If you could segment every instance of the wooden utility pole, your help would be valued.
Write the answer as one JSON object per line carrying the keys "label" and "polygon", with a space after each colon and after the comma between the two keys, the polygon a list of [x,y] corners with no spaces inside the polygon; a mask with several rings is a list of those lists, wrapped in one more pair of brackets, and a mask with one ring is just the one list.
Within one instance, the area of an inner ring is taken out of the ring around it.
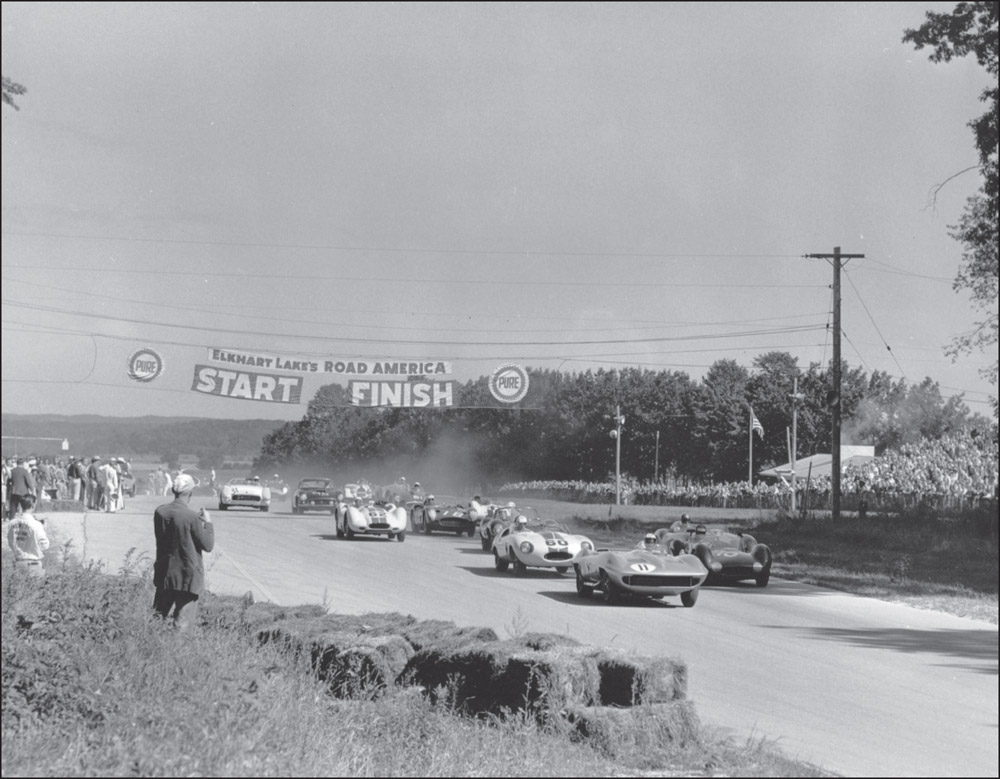
{"label": "wooden utility pole", "polygon": [[865,254],[842,254],[839,246],[834,248],[833,254],[807,254],[808,258],[833,259],[833,356],[832,387],[827,396],[827,404],[831,411],[831,450],[832,461],[831,466],[832,517],[835,522],[840,518],[841,480],[841,444],[840,440],[841,424],[841,294],[840,273],[843,260],[864,258]]}

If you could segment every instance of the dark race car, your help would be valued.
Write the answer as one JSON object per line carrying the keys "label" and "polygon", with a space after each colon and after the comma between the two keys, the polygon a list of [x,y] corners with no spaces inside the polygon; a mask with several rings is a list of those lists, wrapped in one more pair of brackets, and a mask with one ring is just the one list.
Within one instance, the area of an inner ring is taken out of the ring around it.
{"label": "dark race car", "polygon": [[772,565],[772,555],[770,549],[750,535],[742,533],[734,533],[718,528],[709,529],[704,525],[698,525],[688,530],[658,530],[656,536],[674,555],[688,553],[696,555],[708,571],[707,584],[732,583],[753,579],[758,587],[767,587]]}
{"label": "dark race car", "polygon": [[459,498],[451,496],[440,496],[428,495],[423,502],[413,506],[410,516],[413,532],[421,532],[428,536],[434,531],[473,536],[478,527],[478,521],[471,516],[469,507],[461,503]]}
{"label": "dark race car", "polygon": [[303,478],[300,482],[292,498],[292,513],[297,514],[303,514],[310,511],[321,511],[336,515],[337,489],[330,479],[320,478]]}

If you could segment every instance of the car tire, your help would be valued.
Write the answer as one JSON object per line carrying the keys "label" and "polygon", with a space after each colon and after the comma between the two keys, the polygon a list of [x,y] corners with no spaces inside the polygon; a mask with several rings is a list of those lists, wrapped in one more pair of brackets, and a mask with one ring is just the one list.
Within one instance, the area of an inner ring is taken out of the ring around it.
{"label": "car tire", "polygon": [[499,572],[506,572],[509,567],[509,560],[500,556],[496,550],[494,550],[495,565],[495,569]]}
{"label": "car tire", "polygon": [[606,573],[602,571],[599,587],[602,594],[602,598],[605,603],[612,604],[619,602],[619,592],[617,586],[608,577]]}
{"label": "car tire", "polygon": [[259,509],[263,512],[268,512],[269,508],[269,506],[260,506]]}
{"label": "car tire", "polygon": [[485,536],[480,535],[482,551],[487,552],[491,551],[492,545],[492,539]]}
{"label": "car tire", "polygon": [[468,537],[472,538],[474,534],[476,529],[475,527],[470,527],[465,531],[467,536]]}
{"label": "car tire", "polygon": [[680,596],[681,602],[684,607],[689,608],[693,607],[697,600],[699,591],[698,588],[684,592],[682,592]]}
{"label": "car tire", "polygon": [[220,503],[218,507],[219,511],[224,511],[228,509],[228,506],[224,504]]}
{"label": "car tire", "polygon": [[767,586],[769,582],[770,570],[768,569],[755,576],[755,583],[758,588],[763,588]]}
{"label": "car tire", "polygon": [[575,567],[576,585],[576,590],[579,596],[585,598],[591,598],[594,588],[586,583],[578,567]]}
{"label": "car tire", "polygon": [[405,540],[406,535],[405,531],[400,531],[396,536],[396,540],[399,542],[404,542]]}
{"label": "car tire", "polygon": [[513,572],[516,576],[526,576],[527,572],[527,566],[512,552],[511,564]]}
{"label": "car tire", "polygon": [[355,535],[354,531],[350,528],[349,523],[345,517],[344,528],[344,538],[348,540],[354,539]]}
{"label": "car tire", "polygon": [[563,574],[569,571],[569,566],[556,566],[555,569],[558,573]]}

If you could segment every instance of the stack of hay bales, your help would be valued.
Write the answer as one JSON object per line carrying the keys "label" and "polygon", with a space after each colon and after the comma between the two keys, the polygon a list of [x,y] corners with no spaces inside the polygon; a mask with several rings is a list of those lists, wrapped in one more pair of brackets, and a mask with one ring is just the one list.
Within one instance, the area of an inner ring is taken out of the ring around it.
{"label": "stack of hay bales", "polygon": [[[687,700],[687,665],[677,658],[633,656],[623,651],[586,646],[564,635],[531,633],[504,641],[488,628],[460,628],[447,621],[422,621],[400,614],[331,615],[316,607],[280,610],[269,604],[241,604],[238,629],[252,631],[260,643],[276,643],[308,664],[335,697],[352,700],[374,698],[395,686],[418,687],[433,701],[470,715],[504,717],[527,714],[577,740],[584,740],[611,755],[621,748],[687,743],[697,738],[698,724],[692,705]],[[229,623],[233,612],[223,611]]]}

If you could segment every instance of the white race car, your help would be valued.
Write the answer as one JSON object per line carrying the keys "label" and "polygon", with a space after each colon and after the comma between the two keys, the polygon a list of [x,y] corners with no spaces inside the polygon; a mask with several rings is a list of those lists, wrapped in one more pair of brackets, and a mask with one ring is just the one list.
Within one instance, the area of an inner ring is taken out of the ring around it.
{"label": "white race car", "polygon": [[386,536],[390,540],[404,541],[408,522],[407,510],[405,506],[392,503],[377,503],[372,499],[370,490],[365,490],[363,485],[347,484],[339,494],[335,511],[336,515],[336,534],[338,538],[350,539],[360,535]]}
{"label": "white race car", "polygon": [[269,510],[271,499],[270,491],[258,478],[248,479],[234,478],[224,485],[219,493],[219,510],[226,510],[231,507],[236,508],[246,507],[258,509],[265,512]]}
{"label": "white race car", "polygon": [[571,534],[564,526],[550,520],[538,520],[531,522],[523,513],[515,519],[514,523],[500,530],[492,542],[496,570],[503,572],[511,567],[516,575],[524,575],[528,567],[552,568],[561,573],[566,573],[580,556],[592,552],[595,547],[591,540],[585,536]]}

